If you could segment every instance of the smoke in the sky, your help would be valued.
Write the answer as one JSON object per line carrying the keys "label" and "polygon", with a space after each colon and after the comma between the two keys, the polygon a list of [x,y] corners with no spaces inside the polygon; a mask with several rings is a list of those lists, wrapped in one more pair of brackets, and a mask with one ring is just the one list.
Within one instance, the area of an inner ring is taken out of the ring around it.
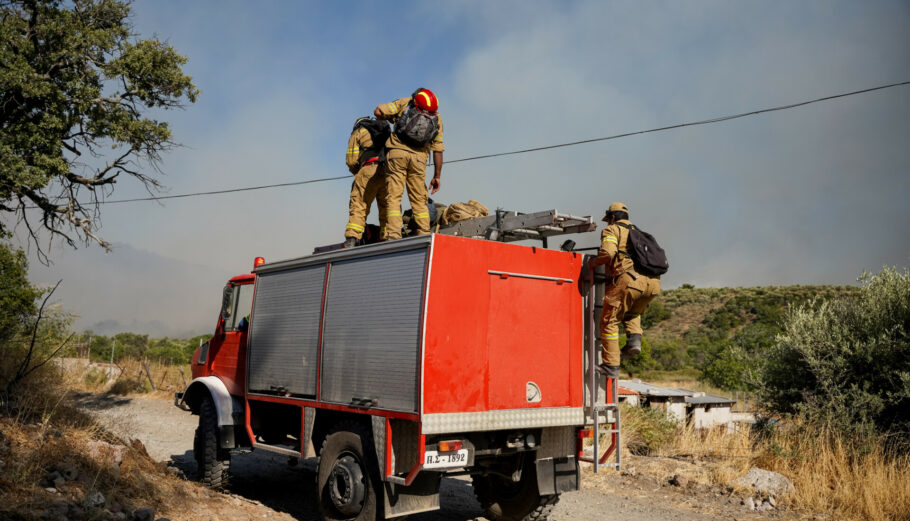
{"label": "smoke in the sky", "polygon": [[[354,118],[424,85],[440,96],[448,159],[591,138],[751,110],[910,79],[910,6],[904,2],[609,3],[599,2],[476,2],[449,4],[271,4],[267,5],[136,2],[136,31],[165,38],[190,59],[187,69],[202,90],[200,101],[183,112],[165,114],[184,147],[165,157],[165,183],[175,193],[283,182],[344,174],[343,151]],[[861,272],[910,261],[910,147],[910,88],[905,87],[730,122],[549,151],[444,166],[440,201],[479,200],[488,206],[525,211],[555,208],[572,214],[599,215],[615,199],[629,204],[632,220],[657,236],[670,255],[671,270],[663,279],[664,287],[854,282]],[[171,335],[210,330],[217,312],[220,287],[229,276],[248,271],[254,256],[276,259],[305,255],[318,245],[340,241],[347,216],[348,182],[338,182],[210,197],[104,207],[103,237],[119,244],[108,257],[94,249],[58,253],[51,269],[33,269],[36,283],[66,279],[60,293],[65,306],[81,314],[77,326],[161,330]],[[115,198],[143,194],[137,187],[118,186]],[[412,35],[375,20],[399,19]],[[582,245],[596,245],[597,235],[573,238]]]}

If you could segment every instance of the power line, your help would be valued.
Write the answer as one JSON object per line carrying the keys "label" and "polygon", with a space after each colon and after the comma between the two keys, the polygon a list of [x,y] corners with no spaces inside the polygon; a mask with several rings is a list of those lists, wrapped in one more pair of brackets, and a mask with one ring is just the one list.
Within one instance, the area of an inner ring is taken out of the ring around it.
{"label": "power line", "polygon": [[899,86],[910,85],[910,80],[876,87],[804,101],[776,107],[757,110],[738,114],[719,117],[693,122],[683,123],[645,130],[623,133],[605,137],[577,141],[566,143],[492,154],[483,155],[445,161],[446,164],[481,159],[532,152],[616,139],[637,135],[694,126],[716,123],[765,113],[791,109],[811,104],[890,88]]}
{"label": "power line", "polygon": [[97,204],[110,204],[125,203],[141,201],[152,201],[210,195],[214,195],[245,191],[251,191],[271,188],[300,185],[344,179],[351,179],[351,175],[337,177],[321,178],[302,181],[274,184],[210,191],[158,196],[142,198],[138,198],[115,200],[105,201],[107,200],[97,201]]}
{"label": "power line", "polygon": [[[791,109],[808,105],[900,86],[910,85],[910,81],[904,81],[860,90],[828,96],[790,104],[691,122],[677,124],[644,130],[622,133],[609,136],[505,152],[466,157],[445,161],[445,164],[457,163],[483,159],[541,151],[623,138],[638,135],[682,128],[717,123],[767,113]],[[153,201],[240,192],[301,185],[346,179],[351,179],[349,175],[331,177],[292,182],[220,190],[116,200],[102,200],[92,204],[112,204],[145,201]]]}

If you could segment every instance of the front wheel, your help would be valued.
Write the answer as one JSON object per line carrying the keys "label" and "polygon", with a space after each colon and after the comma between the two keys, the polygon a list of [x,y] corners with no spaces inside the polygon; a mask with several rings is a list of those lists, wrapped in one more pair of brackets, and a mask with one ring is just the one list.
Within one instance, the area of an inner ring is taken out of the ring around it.
{"label": "front wheel", "polygon": [[516,482],[499,475],[491,474],[484,476],[476,476],[472,477],[475,493],[487,517],[493,521],[546,521],[553,508],[558,501],[559,495],[553,495],[541,496],[538,490],[536,468],[533,457],[526,457],[524,461],[523,469],[520,480]]}
{"label": "front wheel", "polygon": [[230,453],[225,449],[220,448],[217,414],[213,400],[210,396],[205,396],[200,406],[199,423],[194,440],[194,457],[197,463],[200,479],[204,485],[217,490],[227,488],[230,464]]}
{"label": "front wheel", "polygon": [[325,521],[373,521],[377,519],[377,498],[378,472],[374,471],[371,434],[359,424],[342,424],[326,437],[321,450],[318,468],[317,483],[319,498],[319,509]]}

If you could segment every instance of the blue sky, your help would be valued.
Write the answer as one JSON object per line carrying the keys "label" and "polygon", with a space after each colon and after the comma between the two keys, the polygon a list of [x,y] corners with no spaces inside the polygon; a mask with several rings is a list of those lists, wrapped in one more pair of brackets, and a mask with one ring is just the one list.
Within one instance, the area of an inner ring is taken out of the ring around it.
{"label": "blue sky", "polygon": [[[424,85],[439,96],[449,159],[591,138],[778,105],[910,79],[910,5],[906,2],[603,2],[177,2],[141,0],[134,3],[135,31],[165,39],[190,59],[185,68],[203,92],[198,102],[183,111],[165,113],[182,148],[165,155],[163,181],[173,194],[344,175],[343,151],[354,118]],[[615,199],[629,204],[633,221],[656,235],[670,254],[671,270],[664,279],[665,288],[687,282],[702,286],[854,282],[862,271],[910,264],[910,148],[910,86],[719,124],[550,151],[444,166],[441,202],[479,200],[488,206],[524,211],[548,209],[597,216]],[[63,304],[81,315],[78,325],[87,327],[103,320],[164,335],[209,328],[217,311],[219,287],[228,276],[248,270],[255,255],[273,259],[304,255],[317,245],[340,241],[347,215],[348,181],[193,199],[104,207],[102,235],[118,247],[106,257],[95,248],[56,252],[54,266],[32,270],[37,283],[64,277]],[[120,182],[113,198],[143,195],[141,187]],[[597,233],[575,239],[581,244],[596,245]]]}

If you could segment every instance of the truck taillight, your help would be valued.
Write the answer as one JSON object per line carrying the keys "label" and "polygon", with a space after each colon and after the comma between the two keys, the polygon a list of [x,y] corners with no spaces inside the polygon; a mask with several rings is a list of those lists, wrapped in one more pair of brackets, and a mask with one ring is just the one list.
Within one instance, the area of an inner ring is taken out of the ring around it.
{"label": "truck taillight", "polygon": [[439,452],[448,452],[461,450],[463,446],[462,440],[450,440],[448,441],[443,441],[439,442]]}
{"label": "truck taillight", "polygon": [[256,257],[254,261],[254,268],[262,265],[265,263],[265,259],[262,257]]}

